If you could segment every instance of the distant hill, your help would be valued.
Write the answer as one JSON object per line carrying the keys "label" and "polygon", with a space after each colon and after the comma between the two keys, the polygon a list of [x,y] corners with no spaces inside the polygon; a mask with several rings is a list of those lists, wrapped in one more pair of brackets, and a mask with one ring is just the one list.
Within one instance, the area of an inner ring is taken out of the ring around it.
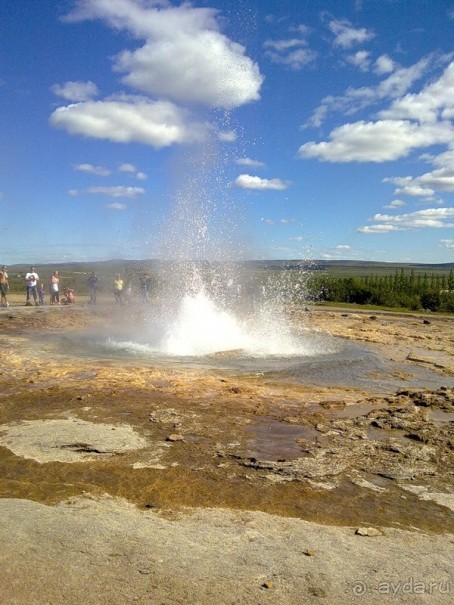
{"label": "distant hill", "polygon": [[[392,273],[398,270],[421,272],[448,272],[454,269],[454,263],[408,263],[350,260],[304,260],[296,259],[290,260],[276,259],[274,260],[255,260],[237,261],[232,264],[255,270],[291,270],[302,269],[314,271],[325,271],[339,273],[367,274],[374,273]],[[148,270],[164,265],[173,264],[173,260],[160,260],[156,259],[138,260],[112,259],[104,261],[71,262],[36,264],[37,269],[78,272],[103,271],[124,271],[125,269]],[[29,270],[30,264],[15,264],[9,266],[10,272],[22,273]],[[207,261],[199,261],[201,265],[211,264]]]}

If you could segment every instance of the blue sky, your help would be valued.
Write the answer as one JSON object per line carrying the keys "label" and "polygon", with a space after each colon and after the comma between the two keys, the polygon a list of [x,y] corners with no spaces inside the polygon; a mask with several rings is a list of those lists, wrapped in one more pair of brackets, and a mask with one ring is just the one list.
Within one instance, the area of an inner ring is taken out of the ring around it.
{"label": "blue sky", "polygon": [[32,263],[183,256],[292,259],[347,259],[429,263],[454,262],[454,2],[447,0],[219,0],[184,3],[161,0],[2,0],[0,7],[0,201],[2,220],[0,263]]}

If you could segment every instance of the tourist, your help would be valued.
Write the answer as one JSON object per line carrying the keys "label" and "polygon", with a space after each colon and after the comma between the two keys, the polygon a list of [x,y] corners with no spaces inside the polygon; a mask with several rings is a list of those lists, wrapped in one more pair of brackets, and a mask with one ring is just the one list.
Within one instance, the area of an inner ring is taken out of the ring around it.
{"label": "tourist", "polygon": [[9,307],[9,303],[7,299],[7,296],[9,288],[9,283],[8,278],[7,267],[3,266],[0,272],[0,289],[1,301],[1,305],[5,307]]}
{"label": "tourist", "polygon": [[90,297],[89,304],[96,304],[97,293],[98,283],[99,283],[99,279],[95,272],[92,272],[89,277],[88,279],[88,283],[90,290]]}
{"label": "tourist", "polygon": [[36,306],[39,306],[38,297],[37,286],[37,282],[39,279],[39,277],[35,270],[34,266],[30,267],[30,271],[26,273],[25,280],[27,285],[26,302],[26,306],[32,306],[31,300],[32,296]]}
{"label": "tourist", "polygon": [[143,273],[141,277],[140,278],[140,284],[142,295],[144,302],[148,302],[149,300],[149,295],[151,283],[151,279],[148,273]]}
{"label": "tourist", "polygon": [[64,297],[62,300],[63,304],[70,305],[75,303],[75,301],[74,290],[68,287],[66,287],[63,292],[64,293]]}
{"label": "tourist", "polygon": [[54,271],[51,276],[49,282],[50,291],[51,295],[51,305],[60,304],[59,293],[59,288],[60,276],[58,271]]}
{"label": "tourist", "polygon": [[44,299],[45,295],[45,290],[44,285],[45,284],[41,283],[38,289],[38,292],[40,305],[44,305],[45,303]]}
{"label": "tourist", "polygon": [[122,296],[124,283],[122,279],[121,278],[120,273],[115,276],[114,284],[113,293],[114,291],[115,300],[117,304],[121,304],[122,302]]}

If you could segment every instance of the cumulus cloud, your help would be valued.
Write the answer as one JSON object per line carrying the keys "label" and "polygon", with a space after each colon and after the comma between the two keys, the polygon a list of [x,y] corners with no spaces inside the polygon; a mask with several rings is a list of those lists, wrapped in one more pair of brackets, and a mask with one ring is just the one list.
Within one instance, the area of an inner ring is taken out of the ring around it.
{"label": "cumulus cloud", "polygon": [[386,178],[383,182],[390,182],[399,186],[395,191],[396,194],[403,194],[415,196],[432,196],[436,191],[441,192],[454,192],[454,170],[450,168],[440,168],[413,178],[411,177],[404,177]]}
{"label": "cumulus cloud", "polygon": [[135,174],[137,170],[135,166],[129,163],[124,163],[118,166],[118,170],[121,172],[131,173]]}
{"label": "cumulus cloud", "polygon": [[264,179],[257,176],[253,176],[246,174],[240,174],[235,180],[233,184],[240,188],[252,190],[284,190],[288,188],[288,184],[284,182],[279,178],[269,179]]}
{"label": "cumulus cloud", "polygon": [[386,224],[401,226],[409,228],[454,228],[454,223],[450,222],[451,218],[454,217],[454,208],[431,208],[413,212],[408,214],[396,215],[376,214],[373,218],[374,221]]}
{"label": "cumulus cloud", "polygon": [[348,245],[341,244],[336,246],[336,250],[342,251],[346,250],[350,250],[352,248]]}
{"label": "cumulus cloud", "polygon": [[405,201],[398,199],[394,199],[396,200],[393,200],[388,204],[384,206],[385,208],[389,209],[393,209],[402,207],[406,205]]}
{"label": "cumulus cloud", "polygon": [[103,176],[103,177],[111,175],[111,170],[101,166],[95,166],[91,164],[87,163],[83,163],[81,164],[76,164],[73,166],[75,170],[98,176]]}
{"label": "cumulus cloud", "polygon": [[83,102],[91,99],[99,94],[96,84],[90,81],[86,82],[78,81],[68,81],[62,85],[56,84],[51,87],[52,92],[58,96],[62,97],[69,101],[76,102]]}
{"label": "cumulus cloud", "polygon": [[331,132],[329,141],[317,143],[309,142],[302,145],[299,149],[299,155],[303,158],[317,158],[321,160],[333,162],[381,162],[395,160],[408,155],[412,150],[437,144],[447,143],[453,138],[454,132],[452,125],[441,123],[420,125],[409,121],[399,120],[381,120],[374,122],[361,121],[340,126]]}
{"label": "cumulus cloud", "polygon": [[394,61],[387,55],[380,55],[376,60],[374,64],[374,70],[376,74],[381,75],[385,74],[390,73],[394,70],[395,66]]}
{"label": "cumulus cloud", "polygon": [[378,102],[389,99],[393,100],[400,97],[406,93],[415,82],[423,76],[432,64],[434,60],[433,56],[429,56],[408,67],[396,67],[394,72],[374,86],[355,88],[348,88],[346,92],[342,95],[336,96],[330,95],[322,99],[321,104],[314,111],[312,115],[303,127],[312,126],[319,127],[330,113],[335,112],[339,112],[347,115],[351,115]]}
{"label": "cumulus cloud", "polygon": [[354,66],[359,68],[362,71],[368,71],[370,67],[370,61],[369,57],[370,53],[363,50],[364,51],[359,51],[352,55],[346,57],[347,62]]}
{"label": "cumulus cloud", "polygon": [[434,122],[438,120],[448,120],[454,117],[454,61],[445,70],[441,76],[434,82],[424,87],[422,91],[418,93],[407,94],[401,98],[395,100],[389,108],[380,112],[379,117],[386,119],[394,119],[417,120],[420,122]]}
{"label": "cumulus cloud", "polygon": [[328,26],[330,30],[334,35],[334,45],[346,49],[358,44],[362,44],[374,38],[375,36],[374,32],[365,28],[360,28],[358,29],[353,26],[350,21],[344,19],[334,20],[334,19],[329,22]]}
{"label": "cumulus cloud", "polygon": [[111,2],[104,0],[79,0],[76,9],[64,18],[68,22],[77,22],[85,20],[100,19],[115,29],[125,30],[135,38],[145,42],[134,51],[125,50],[114,57],[114,70],[125,74],[122,81],[132,87],[157,97],[172,100],[179,103],[198,103],[211,106],[233,108],[259,99],[263,78],[257,65],[246,55],[244,46],[234,42],[221,33],[217,18],[218,12],[212,8],[195,8],[188,4],[176,6],[161,2],[144,2],[140,0],[118,0]]}
{"label": "cumulus cloud", "polygon": [[67,193],[73,197],[83,194],[87,194],[102,195],[117,198],[134,198],[145,193],[145,189],[138,187],[113,186],[109,187],[92,187],[82,190],[72,189]]}
{"label": "cumulus cloud", "polygon": [[395,193],[399,195],[405,195],[415,197],[427,197],[427,196],[431,197],[435,194],[434,190],[418,185],[419,184],[411,185],[410,184],[396,189]]}
{"label": "cumulus cloud", "polygon": [[440,240],[442,245],[447,249],[452,250],[454,249],[454,240],[452,239],[444,239]]}
{"label": "cumulus cloud", "polygon": [[364,233],[385,233],[390,231],[410,229],[433,228],[437,229],[442,228],[454,228],[454,208],[430,208],[409,213],[397,215],[382,214],[380,213],[374,215],[372,219],[373,225],[358,228],[357,231]]}
{"label": "cumulus cloud", "polygon": [[121,172],[129,174],[134,177],[138,180],[145,180],[147,179],[147,175],[145,173],[138,171],[136,167],[132,164],[128,163],[124,163],[118,166],[118,171]]}
{"label": "cumulus cloud", "polygon": [[368,234],[373,233],[388,233],[391,231],[396,231],[400,229],[396,226],[385,224],[376,224],[378,225],[365,226],[357,228],[356,231],[360,233],[364,233]]}
{"label": "cumulus cloud", "polygon": [[57,108],[50,116],[50,122],[52,126],[65,130],[71,134],[123,143],[137,142],[153,146],[158,149],[180,143],[185,143],[202,140],[206,130],[206,126],[190,121],[186,111],[167,101],[157,101],[153,102],[140,98],[126,98],[122,100],[90,101]]}
{"label": "cumulus cloud", "polygon": [[263,167],[265,164],[263,162],[249,158],[250,157],[245,157],[243,158],[239,158],[235,160],[235,163],[241,165],[253,167]]}

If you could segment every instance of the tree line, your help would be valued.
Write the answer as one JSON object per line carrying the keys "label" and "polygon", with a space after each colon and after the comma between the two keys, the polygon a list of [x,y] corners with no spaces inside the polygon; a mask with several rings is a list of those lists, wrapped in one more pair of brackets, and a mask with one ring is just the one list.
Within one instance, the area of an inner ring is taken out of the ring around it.
{"label": "tree line", "polygon": [[425,310],[454,313],[454,274],[453,269],[447,274],[405,272],[403,269],[392,274],[386,275],[373,275],[358,277],[345,277],[329,275],[312,275],[308,280],[307,286],[309,298],[315,301],[319,301],[373,305],[396,308],[406,308],[412,310]]}

